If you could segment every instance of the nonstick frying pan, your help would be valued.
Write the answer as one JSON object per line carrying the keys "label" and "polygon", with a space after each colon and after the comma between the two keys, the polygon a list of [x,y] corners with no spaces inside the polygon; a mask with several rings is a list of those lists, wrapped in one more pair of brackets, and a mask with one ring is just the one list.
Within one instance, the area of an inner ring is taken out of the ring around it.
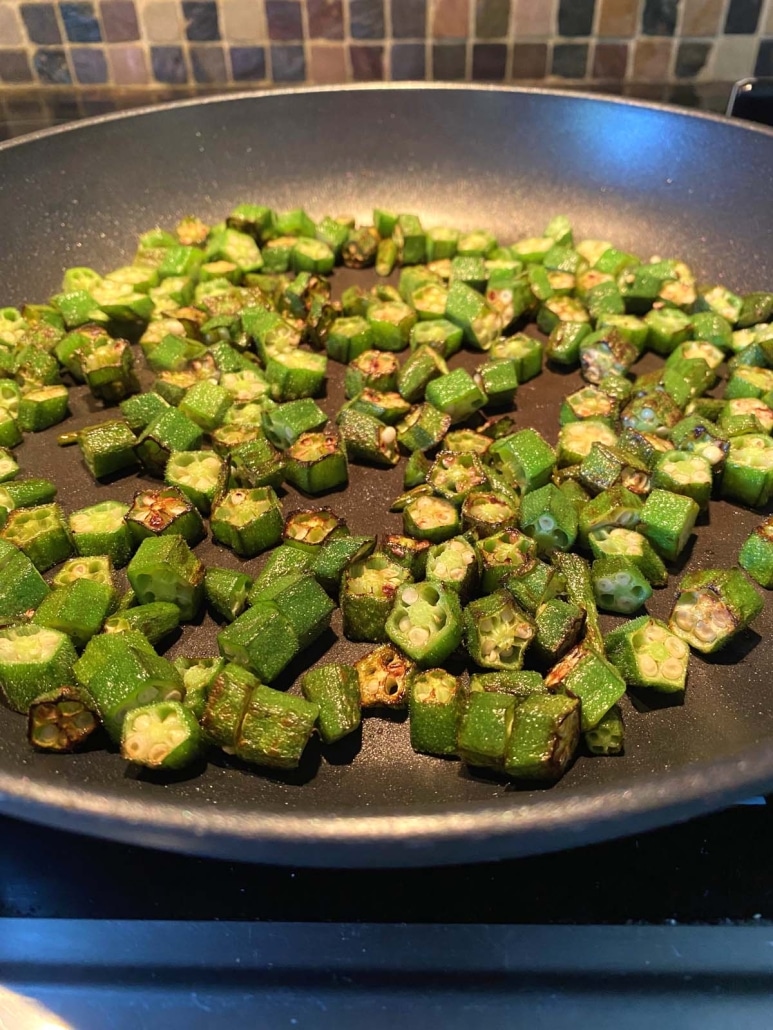
{"label": "nonstick frying pan", "polygon": [[[366,220],[374,205],[418,212],[426,222],[490,228],[504,239],[539,234],[551,213],[569,213],[579,237],[601,237],[643,255],[683,256],[705,281],[724,282],[743,292],[773,286],[773,135],[771,131],[645,104],[530,90],[412,86],[405,88],[354,88],[233,96],[109,116],[0,146],[0,280],[3,304],[43,299],[57,288],[65,265],[115,267],[131,257],[135,233],[192,212],[216,221],[235,203],[253,199],[283,209],[303,205],[313,214],[348,212]],[[66,758],[29,752],[19,717],[0,710],[0,810],[52,825],[144,844],[230,858],[315,865],[409,865],[479,860],[563,848],[686,818],[773,787],[772,604],[754,628],[712,661],[693,658],[685,705],[655,707],[643,697],[627,704],[628,737],[625,757],[580,761],[550,790],[526,790],[466,772],[459,764],[412,754],[405,722],[368,717],[360,738],[322,753],[311,746],[298,773],[279,776],[213,760],[202,774],[171,781],[129,770],[116,755],[97,750]],[[19,450],[23,468],[56,477],[64,506],[71,508],[101,496],[130,497],[138,483],[132,478],[95,489],[74,450],[61,451],[48,433],[29,438]],[[358,531],[384,531],[400,524],[385,511],[402,474],[357,468],[349,491],[326,498]],[[693,565],[730,564],[759,514],[715,504],[688,558]],[[558,402],[579,383],[575,375],[544,374],[519,390],[517,420],[555,436]],[[207,622],[187,630],[170,653],[212,653],[215,627]],[[311,658],[353,657],[365,650],[329,635]],[[87,398],[75,391],[73,429],[96,418]],[[649,607],[663,616],[673,600],[675,576]],[[340,378],[334,374],[324,403],[333,412],[341,402]],[[207,543],[202,556],[212,561],[216,550]],[[217,561],[229,562],[229,553],[217,548]],[[299,506],[288,493],[284,509]]]}

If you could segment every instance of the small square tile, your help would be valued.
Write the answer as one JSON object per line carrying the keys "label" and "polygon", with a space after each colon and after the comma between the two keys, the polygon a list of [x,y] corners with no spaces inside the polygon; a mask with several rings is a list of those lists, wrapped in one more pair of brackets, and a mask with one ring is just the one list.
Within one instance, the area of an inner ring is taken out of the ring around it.
{"label": "small square tile", "polygon": [[235,81],[261,81],[266,79],[266,63],[265,48],[258,46],[231,46],[230,51],[232,74]]}
{"label": "small square tile", "polygon": [[424,43],[394,43],[391,52],[391,78],[396,81],[415,80],[424,80],[426,76],[426,49]]}
{"label": "small square tile", "polygon": [[673,36],[675,32],[677,17],[678,0],[645,0],[642,16],[642,31],[645,35],[654,36]]}
{"label": "small square tile", "polygon": [[391,0],[391,16],[392,34],[394,38],[401,39],[411,38],[422,39],[427,35],[427,7],[426,0]]}
{"label": "small square tile", "polygon": [[101,47],[72,47],[71,52],[71,58],[76,80],[83,84],[98,84],[107,82],[107,64],[104,51]]}
{"label": "small square tile", "polygon": [[60,2],[59,7],[68,40],[72,42],[89,43],[101,41],[101,30],[95,14],[93,2]]}
{"label": "small square tile", "polygon": [[342,0],[307,0],[307,13],[310,39],[322,39],[339,40],[343,39],[343,17]]}
{"label": "small square tile", "polygon": [[760,42],[754,75],[765,77],[773,76],[773,39],[763,39]]}
{"label": "small square tile", "polygon": [[773,4],[769,4],[768,12],[764,30],[765,35],[773,35]]}
{"label": "small square tile", "polygon": [[592,35],[595,0],[560,0],[558,16],[558,35],[563,36],[588,36]]}
{"label": "small square tile", "polygon": [[557,0],[513,0],[514,10],[513,18],[514,36],[516,40],[531,38],[545,38],[554,35],[556,30],[556,22]]}
{"label": "small square tile", "polygon": [[367,45],[349,45],[349,56],[352,72],[353,81],[381,81],[384,77],[384,68],[383,64],[384,50],[383,46]]}
{"label": "small square tile", "polygon": [[272,76],[274,82],[280,83],[285,82],[303,82],[306,75],[304,49],[301,45],[271,45],[271,54]]}
{"label": "small square tile", "polygon": [[600,0],[601,4],[599,16],[598,33],[599,37],[630,38],[636,34],[638,22],[638,13],[637,4],[627,0]]}
{"label": "small square tile", "polygon": [[475,32],[477,37],[481,39],[497,39],[506,37],[509,29],[510,13],[510,0],[477,0],[476,9]]}
{"label": "small square tile", "polygon": [[226,72],[225,59],[222,46],[217,45],[194,45],[189,48],[193,78],[197,83],[223,83],[229,80]]}
{"label": "small square tile", "polygon": [[10,92],[6,95],[5,102],[6,113],[10,118],[21,119],[29,119],[42,118],[47,108],[47,97],[42,97],[39,93],[35,94],[22,91],[18,93]]}
{"label": "small square tile", "polygon": [[466,44],[435,44],[432,49],[432,79],[439,81],[456,81],[465,79],[466,73]]}
{"label": "small square tile", "polygon": [[0,82],[11,84],[32,82],[32,74],[27,53],[21,49],[0,50]]}
{"label": "small square tile", "polygon": [[450,38],[467,39],[469,32],[469,0],[433,0],[432,29],[433,36],[439,39]]}
{"label": "small square tile", "polygon": [[633,72],[633,81],[647,83],[661,83],[665,81],[668,75],[672,51],[672,42],[665,40],[641,39],[636,42],[634,55]]}
{"label": "small square tile", "polygon": [[20,8],[27,35],[31,42],[41,44],[55,44],[61,42],[61,35],[53,3],[22,3]]}
{"label": "small square tile", "polygon": [[109,42],[130,42],[140,39],[139,28],[134,0],[102,0],[100,10],[105,40]]}
{"label": "small square tile", "polygon": [[220,39],[217,4],[212,0],[183,0],[182,9],[186,27],[186,38],[191,41],[215,41]]}
{"label": "small square tile", "polygon": [[114,45],[108,48],[108,60],[113,82],[119,85],[134,85],[147,84],[150,78],[144,48],[140,45]]}
{"label": "small square tile", "polygon": [[265,4],[269,38],[276,41],[301,40],[303,36],[301,6],[298,0],[267,0]]}
{"label": "small square tile", "polygon": [[517,43],[513,46],[512,69],[512,79],[541,79],[546,76],[548,49],[546,43]]}
{"label": "small square tile", "polygon": [[560,78],[579,79],[584,78],[586,72],[589,48],[587,44],[561,44],[554,45],[551,74]]}
{"label": "small square tile", "polygon": [[141,16],[147,39],[152,43],[169,43],[179,41],[182,37],[182,24],[179,16],[180,12],[179,5],[171,0],[149,0],[141,10]]}
{"label": "small square tile", "polygon": [[345,50],[343,45],[323,46],[313,44],[310,48],[310,81],[316,84],[331,84],[344,83],[347,79]]}
{"label": "small square tile", "polygon": [[187,83],[188,77],[182,46],[152,46],[151,51],[151,62],[154,79],[158,82],[175,85]]}
{"label": "small square tile", "polygon": [[757,30],[762,3],[762,0],[730,0],[724,30],[726,34],[754,34]]}
{"label": "small square tile", "polygon": [[752,36],[725,36],[718,39],[715,46],[712,73],[712,78],[717,82],[731,82],[750,76],[753,72],[758,49],[757,39]]}
{"label": "small square tile", "polygon": [[384,7],[384,0],[349,0],[350,32],[353,39],[383,39],[385,34]]}
{"label": "small square tile", "polygon": [[716,35],[719,31],[725,0],[682,0],[683,14],[682,12],[681,34],[685,37],[704,37]]}
{"label": "small square tile", "polygon": [[223,28],[222,37],[231,44],[247,44],[254,45],[267,39],[267,30],[263,4],[253,0],[220,0],[220,11]]}
{"label": "small square tile", "polygon": [[608,43],[598,42],[595,48],[593,64],[593,77],[597,79],[616,80],[621,80],[625,78],[627,69],[629,46],[624,43]]}
{"label": "small square tile", "polygon": [[708,42],[698,41],[683,41],[678,45],[675,68],[675,76],[679,79],[689,79],[696,78],[701,71],[705,68],[711,54],[712,44]]}
{"label": "small square tile", "polygon": [[43,85],[70,85],[72,81],[64,50],[39,48],[35,52],[33,59],[33,64],[39,80]]}
{"label": "small square tile", "polygon": [[472,81],[503,81],[506,73],[507,55],[507,45],[500,43],[477,43],[473,45],[472,66]]}
{"label": "small square tile", "polygon": [[0,40],[4,46],[16,46],[22,44],[24,39],[17,11],[17,5],[6,2],[0,2]]}

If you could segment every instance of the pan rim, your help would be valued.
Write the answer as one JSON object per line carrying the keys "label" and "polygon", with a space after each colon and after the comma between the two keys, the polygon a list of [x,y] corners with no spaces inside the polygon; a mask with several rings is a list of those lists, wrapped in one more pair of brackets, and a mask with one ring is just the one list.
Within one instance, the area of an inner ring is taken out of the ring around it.
{"label": "pan rim", "polygon": [[[465,857],[464,844],[487,842],[490,858],[554,850],[618,836],[717,809],[773,786],[773,745],[764,741],[737,754],[652,775],[629,784],[562,794],[535,794],[518,804],[516,793],[494,805],[487,801],[418,806],[412,811],[386,809],[354,810],[349,814],[316,814],[310,809],[293,814],[274,810],[246,813],[239,809],[122,798],[90,790],[37,782],[30,777],[0,772],[0,811],[45,824],[76,829],[94,835],[219,856],[320,865],[402,865],[453,862]],[[176,100],[100,115],[36,131],[0,144],[0,153],[66,133],[86,131],[104,124],[192,107],[275,97],[384,91],[467,92],[544,96],[637,108],[710,122],[773,139],[773,128],[737,121],[721,115],[635,99],[579,91],[500,85],[408,82],[232,92]],[[330,856],[308,851],[314,845],[330,845]]]}

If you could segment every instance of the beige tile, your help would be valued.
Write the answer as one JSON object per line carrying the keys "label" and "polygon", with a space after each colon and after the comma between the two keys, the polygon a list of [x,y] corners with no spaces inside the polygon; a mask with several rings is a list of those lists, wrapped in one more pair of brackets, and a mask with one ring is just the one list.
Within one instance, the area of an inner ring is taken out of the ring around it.
{"label": "beige tile", "polygon": [[179,5],[171,0],[150,0],[140,6],[140,16],[144,31],[145,38],[154,43],[167,43],[179,41],[183,36],[183,27],[179,14]]}
{"label": "beige tile", "polygon": [[713,61],[711,67],[711,78],[718,82],[732,82],[754,74],[758,43],[757,38],[749,36],[725,36],[718,39],[714,49]]}
{"label": "beige tile", "polygon": [[347,78],[344,45],[327,46],[317,45],[310,45],[310,81],[316,84],[334,84],[346,82]]}
{"label": "beige tile", "polygon": [[16,10],[17,3],[0,3],[0,43],[5,46],[12,46],[17,45],[23,42],[23,35]]}
{"label": "beige tile", "polygon": [[119,85],[128,85],[147,84],[149,80],[147,65],[144,51],[141,45],[137,46],[128,45],[124,46],[113,45],[107,49],[113,82]]}
{"label": "beige tile", "polygon": [[768,0],[768,11],[766,20],[765,25],[765,35],[773,35],[773,2],[770,0]]}
{"label": "beige tile", "polygon": [[636,43],[633,66],[633,81],[641,83],[660,83],[665,81],[669,73],[672,45],[671,40],[639,39]]}
{"label": "beige tile", "polygon": [[683,11],[681,27],[681,35],[687,37],[700,37],[713,36],[719,32],[721,24],[724,5],[724,0],[682,0]]}
{"label": "beige tile", "polygon": [[433,0],[433,17],[432,22],[434,38],[466,38],[469,33],[469,0]]}
{"label": "beige tile", "polygon": [[254,44],[264,42],[267,38],[267,30],[263,0],[221,0],[220,4],[223,38],[230,43],[243,44]]}
{"label": "beige tile", "polygon": [[635,35],[639,19],[639,6],[635,0],[601,0],[598,23],[598,33],[600,37],[609,38],[628,38]]}
{"label": "beige tile", "polygon": [[516,39],[541,37],[542,38],[552,36],[556,30],[556,18],[557,0],[514,0],[514,34]]}

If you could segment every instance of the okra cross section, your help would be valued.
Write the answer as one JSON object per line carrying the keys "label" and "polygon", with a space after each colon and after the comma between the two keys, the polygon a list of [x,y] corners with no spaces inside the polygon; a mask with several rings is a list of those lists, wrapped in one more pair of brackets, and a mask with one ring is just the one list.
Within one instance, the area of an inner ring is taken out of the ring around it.
{"label": "okra cross section", "polygon": [[487,485],[487,474],[480,460],[475,454],[467,452],[457,453],[450,451],[440,451],[427,475],[427,482],[439,496],[459,506],[473,489]]}
{"label": "okra cross section", "polygon": [[206,535],[200,513],[180,490],[173,486],[155,490],[144,490],[135,494],[132,505],[125,517],[128,526],[133,539],[137,543],[149,536],[158,536],[170,533],[175,533],[183,537],[189,545],[194,546]]}
{"label": "okra cross section", "polygon": [[386,632],[394,644],[420,665],[439,665],[449,657],[461,643],[462,635],[461,609],[457,595],[435,581],[404,585],[398,589],[392,611],[386,623]]}
{"label": "okra cross section", "polygon": [[114,566],[119,567],[126,565],[133,551],[134,543],[125,518],[130,506],[115,500],[104,500],[94,505],[71,512],[68,521],[69,529],[77,552],[81,557],[106,555],[110,558]]}
{"label": "okra cross section", "polygon": [[599,608],[621,614],[630,614],[637,610],[648,600],[652,593],[651,585],[635,563],[622,554],[598,559],[592,565],[592,578],[595,597]]}
{"label": "okra cross section", "polygon": [[551,782],[561,777],[576,751],[580,736],[580,703],[577,698],[563,695],[535,694],[514,708],[512,725],[503,756],[504,771],[510,776],[515,778]]}
{"label": "okra cross section", "polygon": [[272,487],[258,487],[253,489],[235,489],[228,492],[213,508],[210,525],[214,539],[230,548],[240,557],[251,558],[276,544],[281,538],[283,526],[282,511],[277,497]]}
{"label": "okra cross section", "polygon": [[629,685],[669,693],[684,692],[688,670],[689,652],[688,645],[663,622],[651,616],[641,616],[612,631],[605,639],[608,658]]}
{"label": "okra cross section", "polygon": [[173,534],[159,537],[149,537],[143,540],[127,568],[128,579],[140,603],[149,603],[155,601],[170,601],[180,608],[181,621],[190,622],[198,615],[203,599],[204,566],[180,536]]}
{"label": "okra cross section", "polygon": [[41,695],[71,683],[76,654],[70,639],[62,632],[48,627],[33,625],[17,625],[0,630],[0,688],[9,707],[15,711],[26,713],[33,701]]}
{"label": "okra cross section", "polygon": [[40,751],[63,752],[71,752],[83,745],[99,725],[97,717],[82,692],[67,685],[40,697],[30,705],[28,716],[28,738],[31,745]]}
{"label": "okra cross section", "polygon": [[201,742],[201,730],[193,712],[178,701],[161,701],[149,705],[138,707],[127,713],[123,723],[121,742],[121,756],[136,764],[155,769],[178,769],[190,764],[199,756]]}
{"label": "okra cross section", "polygon": [[348,470],[345,446],[337,433],[331,430],[320,432],[303,432],[287,450],[286,478],[288,482],[308,494],[319,494],[345,485],[348,481]]}
{"label": "okra cross section", "polygon": [[669,620],[669,629],[696,650],[702,653],[714,653],[726,645],[734,636],[747,627],[761,612],[765,602],[739,569],[707,569],[688,574],[679,583],[679,593]]}
{"label": "okra cross section", "polygon": [[578,517],[576,508],[561,490],[551,482],[542,487],[528,493],[522,499],[520,514],[520,529],[535,541],[538,553],[543,555],[551,553],[556,550],[565,551],[570,549],[574,543],[578,533]]}
{"label": "okra cross section", "polygon": [[463,613],[464,640],[469,654],[477,664],[485,668],[502,669],[521,669],[525,650],[534,637],[536,630],[533,621],[521,610],[507,591],[500,590],[468,604]]}
{"label": "okra cross section", "polygon": [[381,707],[400,708],[405,706],[409,679],[415,668],[415,664],[390,643],[377,647],[355,663],[358,678],[361,704],[363,708]]}
{"label": "okra cross section", "polygon": [[74,551],[73,543],[64,513],[58,504],[53,503],[27,508],[17,508],[10,512],[5,525],[2,530],[2,537],[19,548],[30,558],[37,569],[42,572],[70,557]]}
{"label": "okra cross section", "polygon": [[370,557],[352,564],[344,572],[341,586],[340,603],[343,619],[343,632],[348,639],[358,641],[387,642],[386,621],[391,612],[398,588],[410,579],[410,573],[383,554],[375,554]]}
{"label": "okra cross section", "polygon": [[409,708],[411,745],[415,751],[432,754],[451,755],[456,753],[456,740],[457,726],[462,700],[462,693],[459,679],[442,668],[435,668],[413,674],[410,681]]}

